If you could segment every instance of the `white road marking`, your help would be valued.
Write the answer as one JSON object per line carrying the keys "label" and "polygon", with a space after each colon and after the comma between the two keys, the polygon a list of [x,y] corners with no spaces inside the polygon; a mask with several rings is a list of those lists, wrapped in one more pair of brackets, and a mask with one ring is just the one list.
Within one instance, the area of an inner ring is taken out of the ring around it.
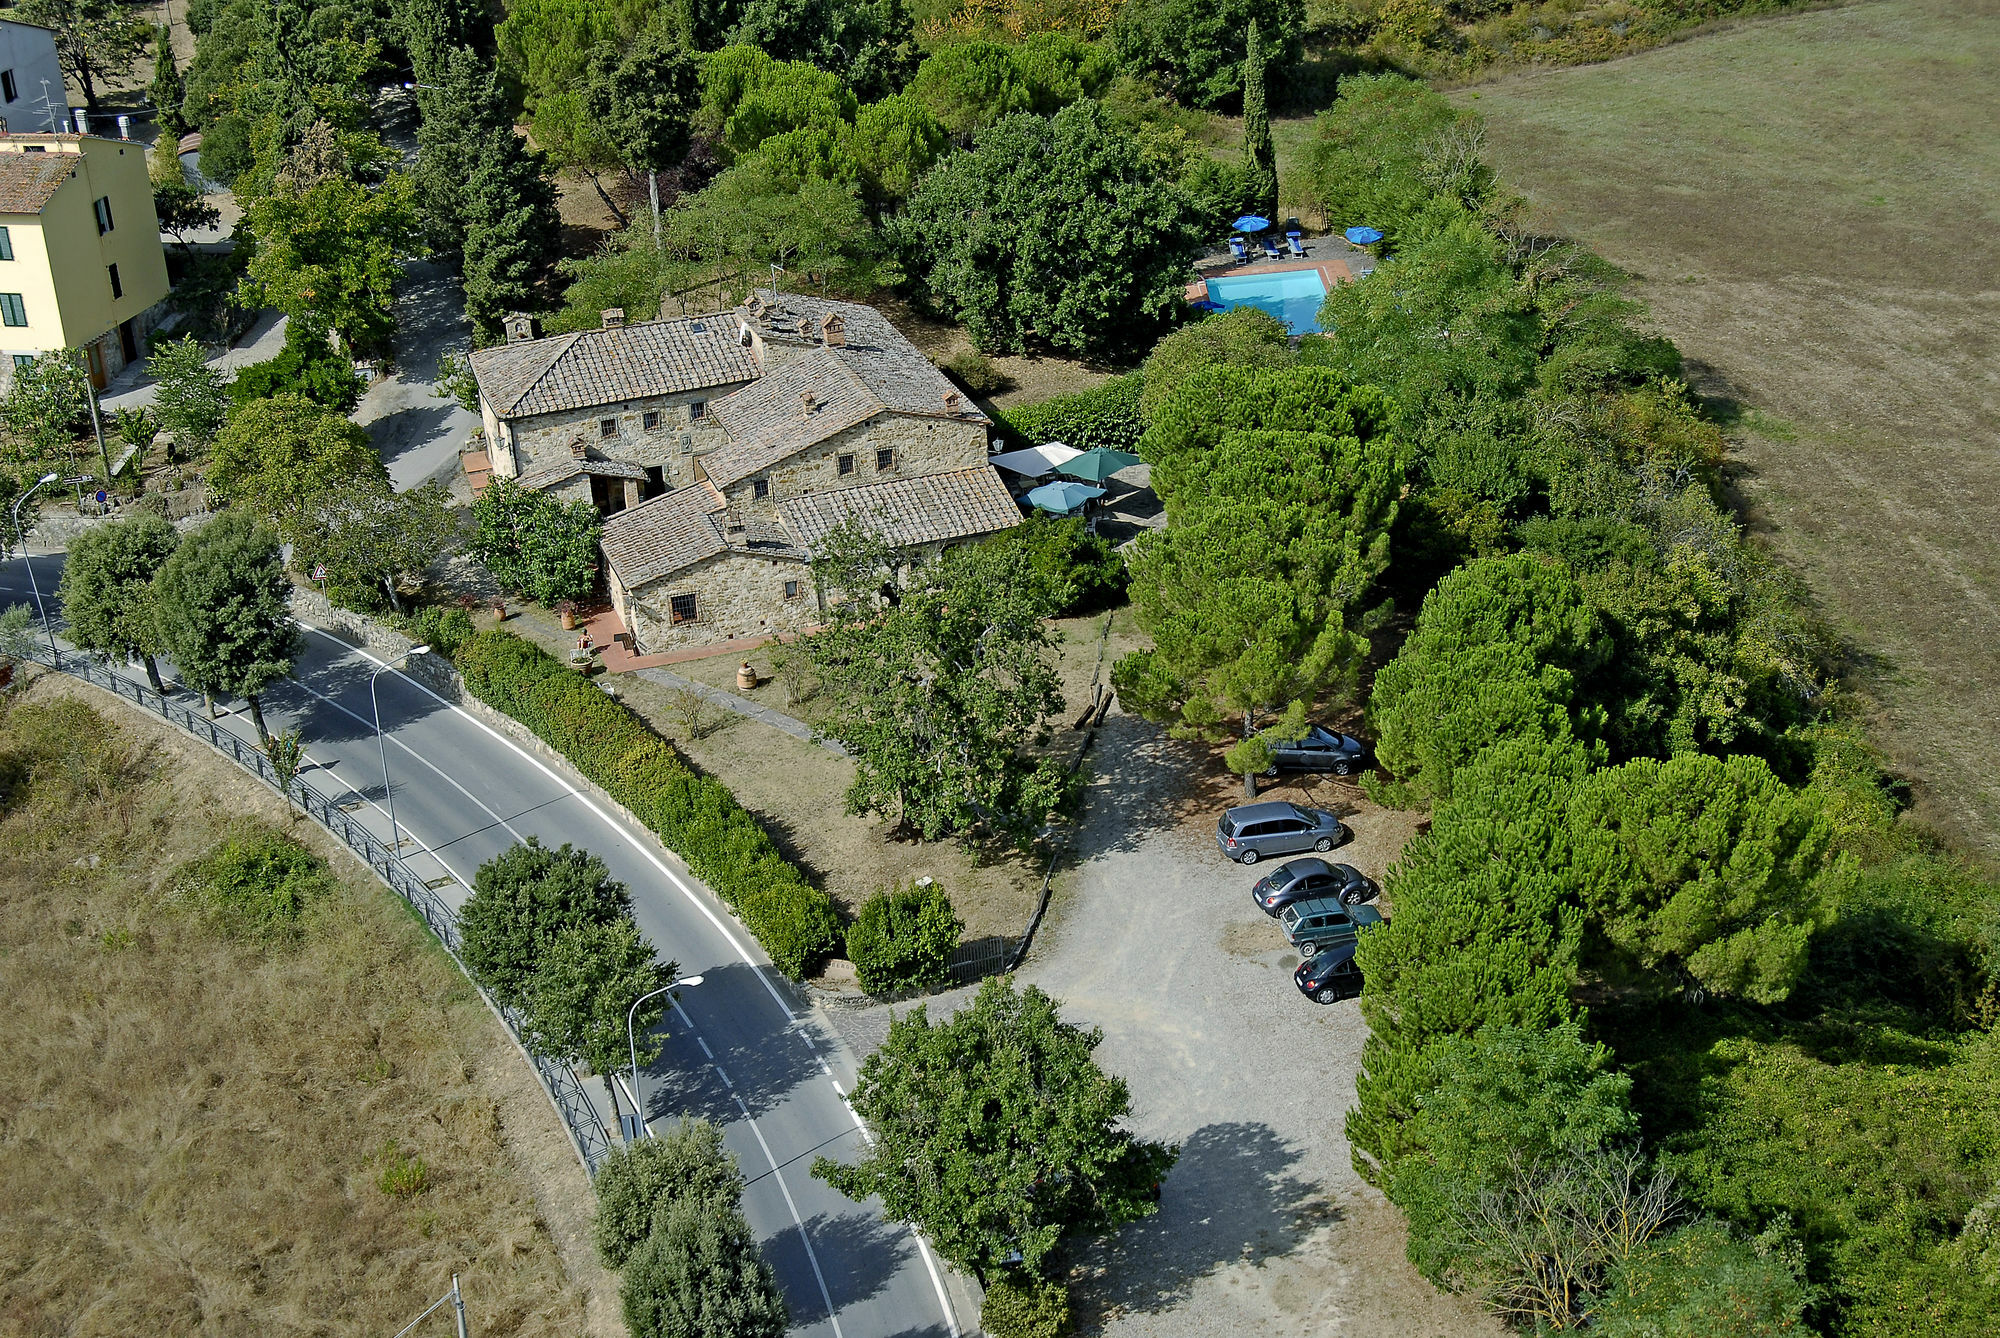
{"label": "white road marking", "polygon": [[[736,1102],[765,1155],[801,1236],[836,1338],[844,1338],[820,1265],[798,1210],[776,1160],[757,1124],[739,1095]],[[950,1318],[947,1307],[948,1323]]]}

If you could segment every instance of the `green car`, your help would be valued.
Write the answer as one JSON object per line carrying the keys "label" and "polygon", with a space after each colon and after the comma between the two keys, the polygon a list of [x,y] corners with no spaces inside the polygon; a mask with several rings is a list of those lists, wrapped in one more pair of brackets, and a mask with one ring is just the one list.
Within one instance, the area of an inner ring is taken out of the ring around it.
{"label": "green car", "polygon": [[1371,906],[1345,906],[1336,898],[1314,898],[1289,904],[1277,916],[1288,942],[1304,956],[1309,957],[1326,947],[1357,937],[1360,931],[1385,922],[1383,916]]}

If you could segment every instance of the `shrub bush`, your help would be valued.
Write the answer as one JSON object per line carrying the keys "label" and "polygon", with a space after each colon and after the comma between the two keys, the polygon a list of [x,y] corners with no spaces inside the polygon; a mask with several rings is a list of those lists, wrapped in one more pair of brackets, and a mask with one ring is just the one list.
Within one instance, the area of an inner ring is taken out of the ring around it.
{"label": "shrub bush", "polygon": [[403,621],[404,630],[421,643],[429,646],[432,651],[449,659],[455,654],[459,646],[472,637],[476,630],[469,614],[463,608],[432,605],[422,608]]}
{"label": "shrub bush", "polygon": [[673,1201],[657,1216],[648,1237],[629,1257],[620,1286],[625,1323],[632,1338],[783,1338],[790,1319],[772,1269],[761,1256],[753,1233],[739,1208]]}
{"label": "shrub bush", "polygon": [[795,979],[838,946],[840,927],[834,903],[779,852],[767,833],[718,781],[695,773],[639,718],[539,646],[498,629],[479,632],[460,645],[453,659],[473,695],[516,719],[555,748],[653,831],[738,913],[780,969]]}
{"label": "shrub bush", "polygon": [[207,855],[185,867],[175,881],[182,895],[214,913],[229,932],[252,937],[281,938],[295,934],[306,909],[332,891],[332,875],[324,859],[276,830],[248,829],[227,839]]}
{"label": "shrub bush", "polygon": [[672,1202],[712,1203],[732,1207],[742,1192],[743,1180],[733,1155],[723,1145],[719,1129],[708,1121],[684,1117],[666,1134],[614,1149],[603,1163],[595,1183],[597,1210],[592,1227],[596,1246],[607,1267],[618,1268],[643,1243],[660,1211]]}
{"label": "shrub bush", "polygon": [[995,1280],[986,1290],[981,1309],[981,1323],[989,1338],[1057,1338],[1067,1330],[1070,1316],[1069,1298],[1065,1286],[1060,1282],[1029,1277],[1020,1279],[1003,1277]]}
{"label": "shrub bush", "polygon": [[1000,415],[998,429],[1012,449],[1059,441],[1082,451],[1098,447],[1133,451],[1145,427],[1140,406],[1142,379],[1138,372],[1112,379],[1090,390],[1013,408]]}
{"label": "shrub bush", "polygon": [[974,396],[987,396],[1006,390],[1013,385],[1013,379],[989,358],[975,350],[964,350],[940,364],[941,368]]}
{"label": "shrub bush", "polygon": [[941,885],[928,882],[884,890],[869,898],[846,933],[846,948],[863,988],[873,994],[902,989],[935,989],[947,983],[950,958],[964,926]]}

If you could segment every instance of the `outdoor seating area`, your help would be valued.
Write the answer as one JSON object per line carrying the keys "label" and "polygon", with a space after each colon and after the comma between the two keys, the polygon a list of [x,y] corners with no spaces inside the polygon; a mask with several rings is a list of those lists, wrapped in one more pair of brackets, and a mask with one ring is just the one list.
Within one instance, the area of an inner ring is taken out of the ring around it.
{"label": "outdoor seating area", "polygon": [[1024,513],[1038,511],[1055,516],[1090,515],[1110,492],[1114,474],[1143,462],[1132,452],[1103,447],[1080,451],[1058,441],[993,455],[988,463],[1033,487],[1009,486]]}

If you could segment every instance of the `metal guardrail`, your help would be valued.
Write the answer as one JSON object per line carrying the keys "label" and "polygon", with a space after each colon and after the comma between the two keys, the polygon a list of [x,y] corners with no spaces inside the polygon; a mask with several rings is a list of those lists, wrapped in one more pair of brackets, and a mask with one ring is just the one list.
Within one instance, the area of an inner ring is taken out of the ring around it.
{"label": "metal guardrail", "polygon": [[[523,1038],[520,1013],[499,1003],[475,982],[459,956],[461,941],[457,912],[432,888],[408,870],[399,855],[358,822],[334,800],[302,778],[294,778],[291,798],[315,821],[360,857],[392,891],[403,898],[416,912],[500,1020],[531,1065],[550,1100],[564,1122],[575,1151],[591,1178],[610,1149],[610,1141],[582,1084],[570,1068],[536,1052]],[[159,716],[227,756],[276,791],[282,792],[275,770],[261,750],[224,729],[201,712],[187,708],[147,686],[111,672],[86,654],[70,653],[54,655],[40,645],[22,658],[79,678]]]}

